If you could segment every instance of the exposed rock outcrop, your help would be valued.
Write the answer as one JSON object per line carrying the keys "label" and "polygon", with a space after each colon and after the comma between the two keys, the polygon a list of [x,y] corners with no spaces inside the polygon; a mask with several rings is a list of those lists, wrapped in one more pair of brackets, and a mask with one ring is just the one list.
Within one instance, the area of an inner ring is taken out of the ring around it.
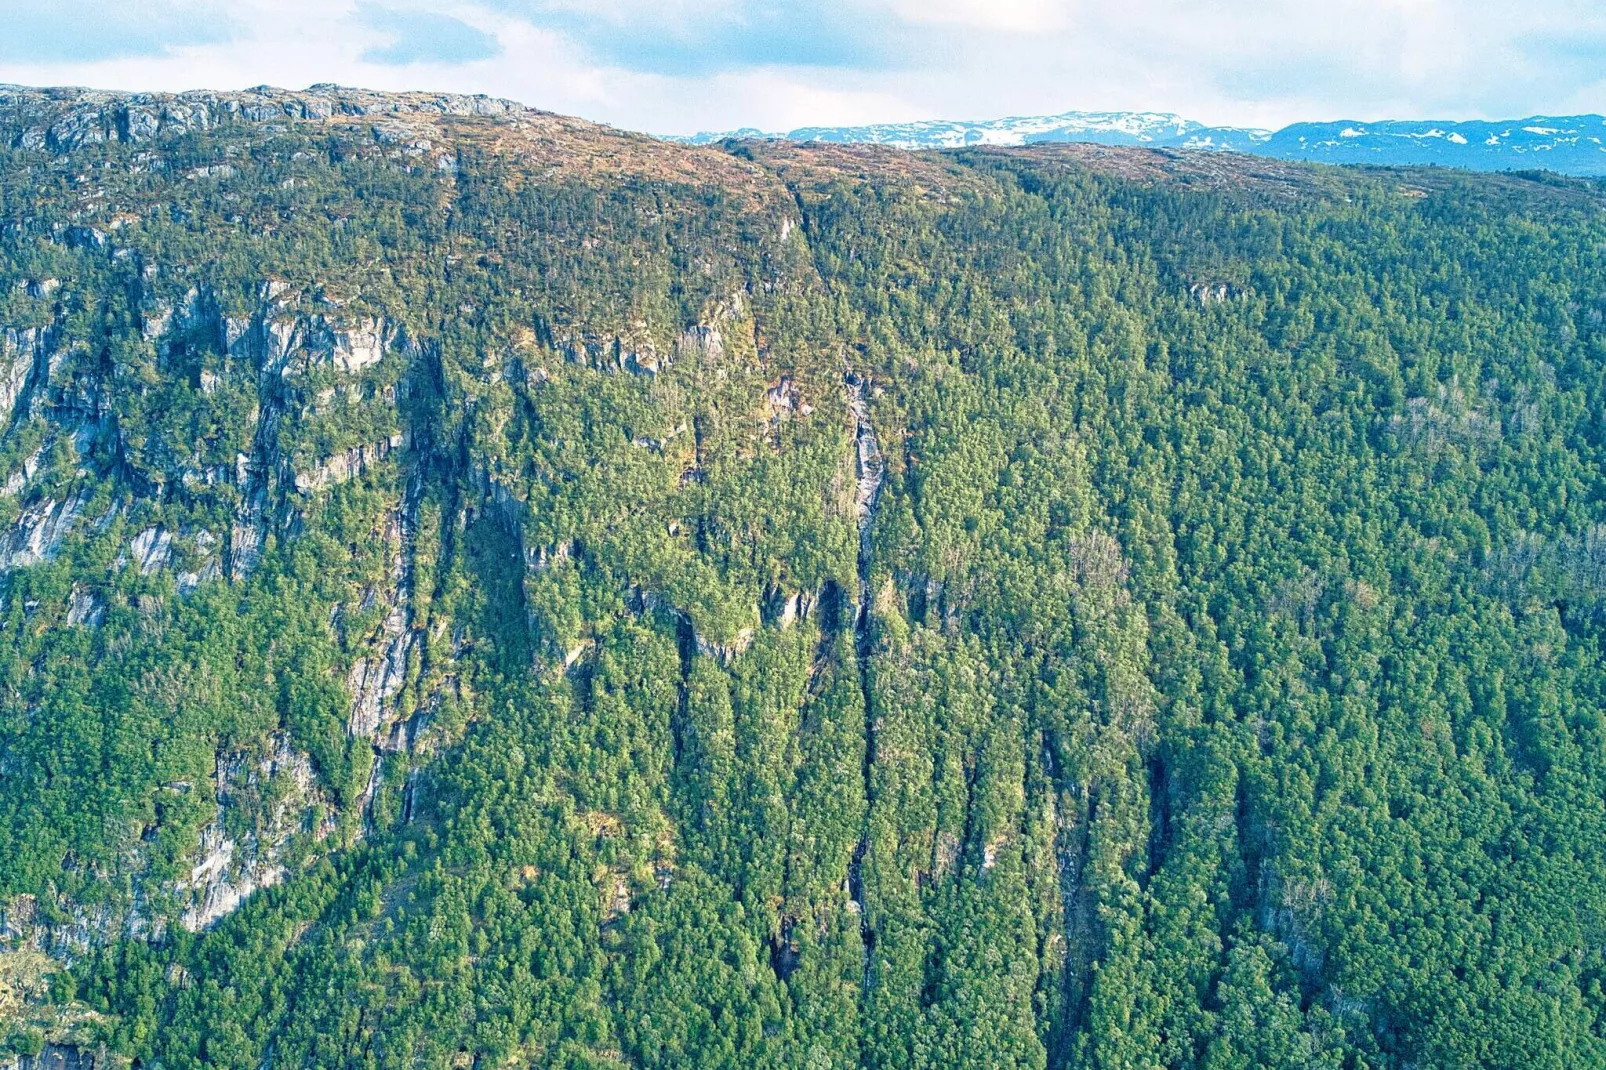
{"label": "exposed rock outcrop", "polygon": [[643,375],[656,375],[667,369],[673,362],[673,353],[661,354],[650,338],[646,336],[644,322],[612,338],[587,332],[567,332],[555,340],[556,347],[567,362],[607,371],[622,371]]}
{"label": "exposed rock outcrop", "polygon": [[809,618],[818,599],[817,591],[789,592],[777,589],[767,594],[761,607],[763,622],[784,629],[798,621]]}
{"label": "exposed rock outcrop", "polygon": [[[854,421],[856,476],[855,503],[859,529],[859,552],[857,558],[858,604],[854,619],[854,648],[864,706],[864,740],[863,787],[865,799],[873,804],[876,788],[872,773],[877,751],[877,725],[870,673],[873,640],[871,583],[874,550],[873,528],[878,497],[886,468],[870,414],[865,379],[850,370],[845,379],[848,407]],[[875,936],[870,915],[864,909],[863,865],[871,844],[867,824],[854,851],[846,882],[849,910],[859,915],[865,987],[870,987]]]}
{"label": "exposed rock outcrop", "polygon": [[182,915],[181,924],[193,933],[208,927],[235,910],[253,891],[279,883],[284,878],[284,868],[276,863],[263,864],[257,858],[237,863],[235,857],[236,844],[216,824],[202,831],[200,861],[193,867],[189,883],[195,889],[198,901]]}
{"label": "exposed rock outcrop", "polygon": [[723,358],[725,349],[723,336],[717,326],[710,324],[696,324],[684,331],[677,343],[677,352],[683,355],[695,355],[706,361],[717,361]]}
{"label": "exposed rock outcrop", "polygon": [[861,539],[868,539],[878,496],[885,469],[884,461],[870,416],[864,381],[858,375],[849,375],[846,381],[848,405],[855,422],[856,490],[856,511],[860,521]]}
{"label": "exposed rock outcrop", "polygon": [[1203,306],[1223,303],[1238,295],[1238,288],[1229,283],[1217,281],[1200,281],[1190,284],[1189,294]]}
{"label": "exposed rock outcrop", "polygon": [[33,327],[26,328],[6,327],[0,330],[0,431],[13,421],[20,402],[25,402],[27,385],[36,368],[45,366],[48,362],[50,335],[48,331]]}
{"label": "exposed rock outcrop", "polygon": [[209,531],[200,531],[195,534],[192,540],[194,554],[200,557],[199,563],[195,568],[180,572],[177,578],[177,583],[181,593],[187,593],[202,584],[222,577],[222,564],[219,553],[219,538]]}
{"label": "exposed rock outcrop", "polygon": [[401,341],[399,328],[388,320],[373,316],[360,316],[349,319],[323,312],[298,310],[295,296],[265,285],[263,305],[250,317],[223,317],[221,327],[229,354],[266,375],[288,376],[306,374],[320,366],[331,367],[342,374],[355,375],[379,363],[390,348]]}
{"label": "exposed rock outcrop", "polygon": [[172,558],[172,547],[173,537],[171,532],[159,526],[146,529],[134,538],[129,551],[131,561],[142,575],[150,575],[167,566]]}
{"label": "exposed rock outcrop", "polygon": [[[216,777],[218,815],[202,832],[198,858],[180,891],[189,895],[190,904],[179,920],[188,931],[201,931],[233,911],[256,890],[274,885],[287,876],[281,855],[292,837],[305,831],[321,837],[329,832],[328,824],[314,825],[315,815],[328,807],[317,785],[310,758],[294,749],[286,734],[274,734],[266,753],[254,759],[245,755],[219,756]],[[256,830],[236,840],[228,831],[227,812],[243,805],[257,806],[268,796],[278,798],[271,811],[254,814]]]}
{"label": "exposed rock outcrop", "polygon": [[7,475],[4,484],[0,486],[0,497],[13,497],[21,493],[36,474],[44,451],[42,446],[25,458],[21,466]]}
{"label": "exposed rock outcrop", "polygon": [[376,653],[356,660],[348,676],[348,686],[353,697],[348,729],[353,736],[372,738],[377,735],[386,718],[390,706],[405,682],[407,659],[415,638],[407,625],[407,614],[404,606],[399,604],[392,607],[384,619]]}
{"label": "exposed rock outcrop", "polygon": [[813,407],[801,399],[796,385],[789,376],[782,376],[778,383],[768,389],[765,394],[766,409],[771,418],[777,418],[784,414],[796,412],[802,415],[810,415],[813,411]]}
{"label": "exposed rock outcrop", "polygon": [[756,635],[756,628],[746,626],[729,639],[724,641],[713,640],[701,635],[696,636],[696,646],[699,653],[717,659],[723,664],[729,665],[738,656],[750,647]]}
{"label": "exposed rock outcrop", "polygon": [[396,714],[395,701],[405,682],[409,657],[416,641],[408,598],[408,563],[404,541],[404,526],[411,521],[403,515],[393,514],[384,535],[391,551],[389,583],[383,591],[369,590],[363,608],[381,604],[388,607],[377,634],[369,645],[370,653],[355,660],[346,679],[353,703],[348,719],[348,731],[355,737],[375,739]]}
{"label": "exposed rock outcrop", "polygon": [[326,459],[308,472],[298,472],[295,476],[295,486],[298,493],[307,494],[347,481],[382,460],[403,443],[403,435],[399,432],[377,442],[353,447]]}
{"label": "exposed rock outcrop", "polygon": [[81,585],[75,585],[69,603],[66,621],[68,625],[82,625],[92,627],[98,626],[104,618],[105,607],[91,590]]}
{"label": "exposed rock outcrop", "polygon": [[71,496],[65,501],[49,500],[27,507],[13,529],[0,537],[0,572],[39,564],[54,558],[78,516],[84,503],[79,496]]}
{"label": "exposed rock outcrop", "polygon": [[330,326],[327,320],[320,321],[332,340],[329,352],[335,367],[345,374],[356,374],[379,363],[383,357],[388,344],[395,336],[395,328],[387,322],[376,317],[364,317],[351,324],[342,326]]}
{"label": "exposed rock outcrop", "polygon": [[556,543],[552,547],[538,546],[527,548],[525,552],[526,566],[533,571],[544,571],[570,559],[575,554],[575,544],[573,540],[567,540]]}
{"label": "exposed rock outcrop", "polygon": [[[509,100],[449,93],[385,93],[319,84],[299,92],[263,86],[243,92],[119,93],[77,89],[40,89],[0,85],[0,105],[32,120],[15,137],[15,145],[23,150],[65,152],[85,145],[115,142],[137,144],[232,124],[260,124],[362,117],[391,118],[405,117],[542,115]],[[394,136],[391,124],[379,123],[379,131]]]}

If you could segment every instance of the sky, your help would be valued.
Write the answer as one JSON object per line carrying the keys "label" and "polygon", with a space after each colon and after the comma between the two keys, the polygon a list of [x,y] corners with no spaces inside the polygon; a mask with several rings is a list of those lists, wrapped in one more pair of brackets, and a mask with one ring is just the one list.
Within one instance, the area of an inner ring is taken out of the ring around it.
{"label": "sky", "polygon": [[295,89],[323,81],[377,88],[481,92],[630,129],[669,134],[751,127],[777,132],[804,126],[1052,114],[1070,110],[1154,110],[1213,124],[1275,127],[1299,120],[1494,119],[1606,111],[1606,4],[1599,0],[930,0],[475,0],[428,4],[397,0],[0,0],[0,82],[138,90],[237,89],[265,83]]}

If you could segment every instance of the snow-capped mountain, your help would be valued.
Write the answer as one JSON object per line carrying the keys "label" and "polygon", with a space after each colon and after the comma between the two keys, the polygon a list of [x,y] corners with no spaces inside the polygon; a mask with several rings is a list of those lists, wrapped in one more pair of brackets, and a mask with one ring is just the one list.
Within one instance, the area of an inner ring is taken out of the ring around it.
{"label": "snow-capped mountain", "polygon": [[[953,121],[937,120],[852,127],[806,127],[783,133],[765,133],[749,128],[727,133],[700,133],[684,140],[700,144],[728,139],[781,138],[802,141],[882,144],[905,149],[954,148],[976,145],[1014,146],[1047,141],[1076,141],[1126,145],[1175,145],[1189,143],[1203,133],[1207,138],[1212,131],[1199,123],[1168,113],[1136,112],[1069,112],[1053,116],[1015,117],[983,121]],[[1242,138],[1271,136],[1269,131],[1233,131]]]}
{"label": "snow-capped mountain", "polygon": [[1606,119],[1597,114],[1565,117],[1536,117],[1498,122],[1439,122],[1413,121],[1298,123],[1279,130],[1260,148],[1248,150],[1287,159],[1307,159],[1338,163],[1439,164],[1481,170],[1541,169],[1576,175],[1606,175]]}
{"label": "snow-capped mountain", "polygon": [[1037,117],[1015,117],[979,122],[933,121],[848,128],[813,127],[794,131],[787,136],[801,140],[872,142],[906,148],[959,147],[974,145],[1019,145],[1045,141],[1082,141],[1112,144],[1169,144],[1203,129],[1201,124],[1165,113],[1099,112],[1071,112],[1053,116]]}
{"label": "snow-capped mountain", "polygon": [[1478,170],[1543,169],[1574,175],[1606,175],[1606,118],[1597,115],[1458,122],[1406,121],[1297,123],[1276,131],[1230,127],[1212,127],[1168,113],[1136,112],[1068,112],[1052,116],[1007,118],[977,122],[940,120],[852,127],[806,127],[783,133],[767,133],[749,128],[726,133],[701,133],[683,140],[702,145],[728,139],[782,139],[842,143],[873,143],[908,149],[958,148],[981,145],[1012,146],[1058,141],[1241,152],[1284,159],[1300,159],[1334,163],[1438,164]]}

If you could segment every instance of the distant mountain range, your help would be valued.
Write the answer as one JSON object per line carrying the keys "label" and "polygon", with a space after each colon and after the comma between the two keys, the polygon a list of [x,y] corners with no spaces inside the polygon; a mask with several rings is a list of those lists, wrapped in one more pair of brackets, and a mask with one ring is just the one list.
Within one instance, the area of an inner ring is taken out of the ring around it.
{"label": "distant mountain range", "polygon": [[939,120],[851,127],[806,127],[783,133],[769,133],[750,128],[674,139],[703,145],[724,140],[773,139],[843,143],[874,143],[909,149],[953,148],[982,145],[1016,146],[1035,143],[1067,141],[1160,148],[1234,151],[1289,160],[1307,160],[1332,163],[1435,164],[1481,170],[1543,169],[1570,175],[1606,175],[1606,117],[1591,115],[1466,122],[1393,120],[1377,122],[1346,121],[1297,123],[1278,130],[1209,126],[1168,113],[1136,112],[1068,112],[1052,116],[1007,118],[975,122]]}

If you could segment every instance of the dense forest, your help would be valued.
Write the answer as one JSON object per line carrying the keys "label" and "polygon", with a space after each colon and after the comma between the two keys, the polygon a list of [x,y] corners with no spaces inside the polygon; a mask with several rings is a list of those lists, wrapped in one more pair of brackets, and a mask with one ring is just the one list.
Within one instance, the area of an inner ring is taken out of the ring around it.
{"label": "dense forest", "polygon": [[0,88],[0,1041],[19,1067],[70,1058],[99,1067],[1353,1068],[1606,1066],[1606,186],[1550,176],[1316,167],[1237,157],[1064,145],[928,153],[779,143],[667,144],[480,98],[333,90],[142,97]]}

